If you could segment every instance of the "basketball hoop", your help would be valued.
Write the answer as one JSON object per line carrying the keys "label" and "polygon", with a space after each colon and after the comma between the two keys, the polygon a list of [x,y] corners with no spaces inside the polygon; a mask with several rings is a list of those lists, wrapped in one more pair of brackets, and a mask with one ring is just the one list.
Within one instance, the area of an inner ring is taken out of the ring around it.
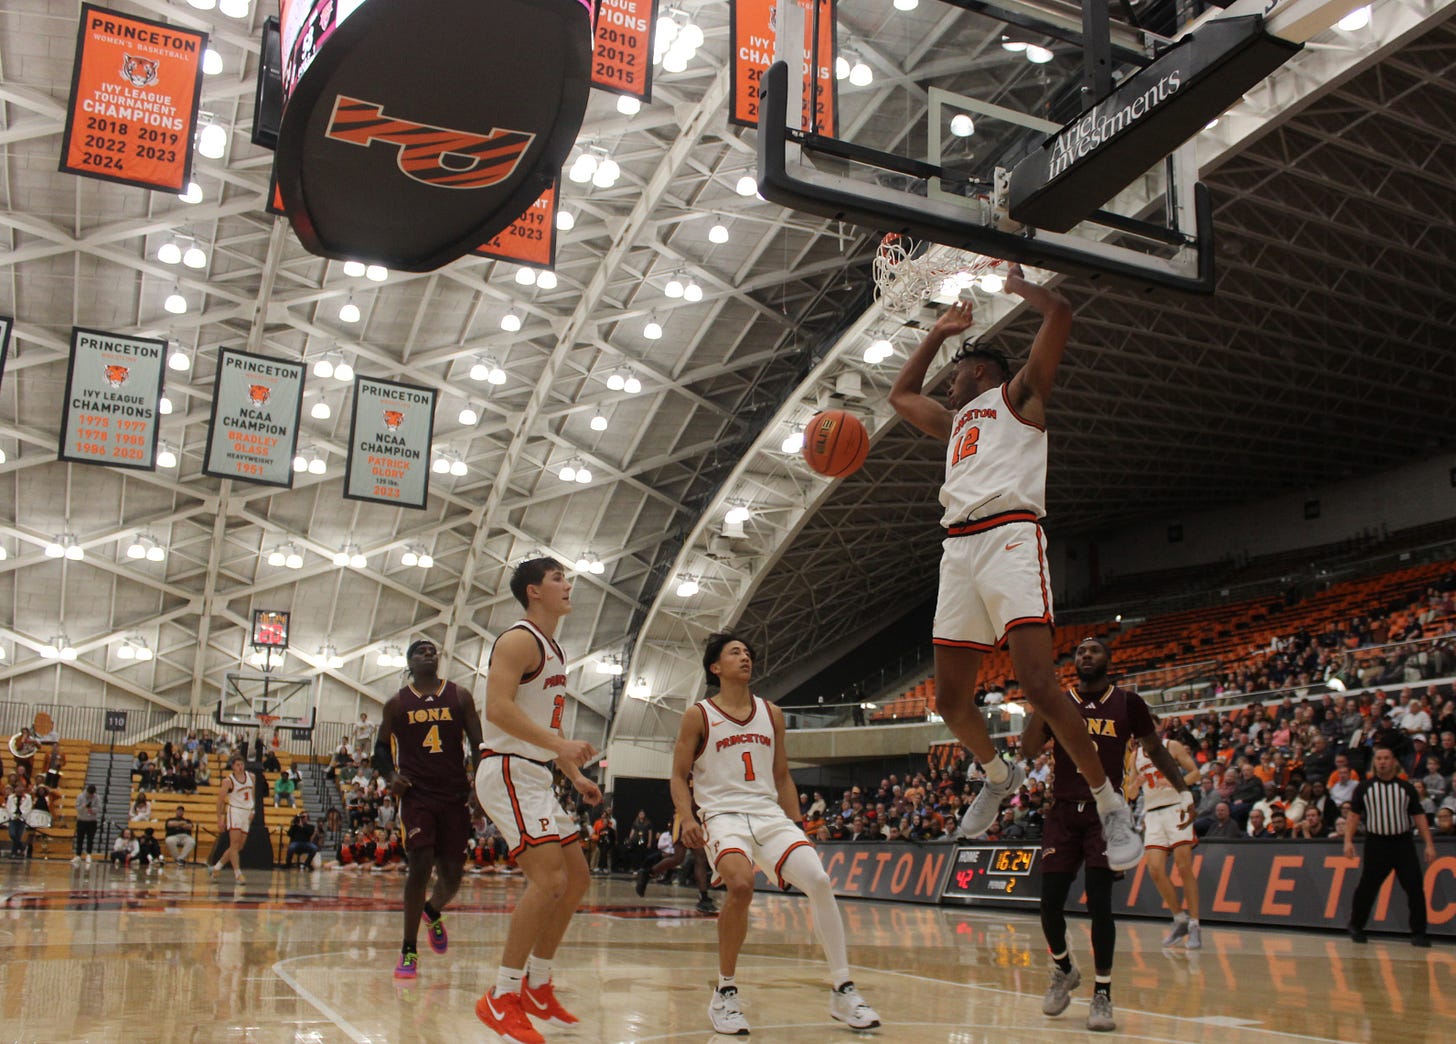
{"label": "basketball hoop", "polygon": [[993,257],[946,249],[917,251],[917,243],[893,231],[883,236],[872,266],[877,298],[887,312],[906,316],[939,291],[952,298],[963,295],[978,284],[989,292],[999,291],[1000,285],[988,286],[981,281],[996,277],[992,270],[1005,262]]}
{"label": "basketball hoop", "polygon": [[266,729],[270,727],[280,720],[278,716],[260,713],[256,716],[261,729]]}

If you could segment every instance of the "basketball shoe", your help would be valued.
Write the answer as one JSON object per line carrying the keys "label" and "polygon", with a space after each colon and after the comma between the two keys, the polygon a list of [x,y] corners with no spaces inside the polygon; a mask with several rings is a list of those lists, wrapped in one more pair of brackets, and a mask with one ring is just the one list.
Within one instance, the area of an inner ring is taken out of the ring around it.
{"label": "basketball shoe", "polygon": [[1074,964],[1069,972],[1064,972],[1053,963],[1049,984],[1043,998],[1042,1010],[1045,1015],[1054,1016],[1061,1014],[1071,1003],[1071,992],[1079,986],[1081,981],[1080,972]]}
{"label": "basketball shoe", "polygon": [[831,992],[830,1013],[831,1017],[855,1029],[868,1029],[878,1027],[880,1023],[879,1015],[864,1000],[851,980],[842,984]]}
{"label": "basketball shoe", "polygon": [[701,893],[695,907],[698,912],[711,915],[715,915],[719,912],[715,903],[711,897],[705,893]]}
{"label": "basketball shoe", "polygon": [[1100,993],[1094,993],[1086,1022],[1086,1028],[1091,1031],[1106,1032],[1114,1030],[1116,1025],[1113,1015],[1113,1008],[1110,996]]}
{"label": "basketball shoe", "polygon": [[1143,840],[1134,828],[1132,814],[1125,800],[1118,794],[1115,807],[1099,815],[1106,845],[1107,858],[1110,868],[1115,871],[1133,870],[1141,861],[1144,853]]}
{"label": "basketball shoe", "polygon": [[571,1026],[579,1023],[580,1019],[566,1010],[554,996],[553,981],[549,980],[538,987],[523,981],[521,993],[521,1006],[523,1011],[533,1018],[545,1021],[549,1024],[559,1026]]}
{"label": "basketball shoe", "polygon": [[417,977],[418,963],[418,955],[414,950],[401,952],[398,962],[393,974],[395,979],[413,979]]}
{"label": "basketball shoe", "polygon": [[1183,913],[1176,915],[1171,930],[1163,939],[1161,944],[1162,948],[1169,948],[1190,934],[1190,925],[1189,918]]}
{"label": "basketball shoe", "polygon": [[431,920],[426,913],[422,913],[422,919],[426,925],[428,941],[433,952],[437,954],[445,954],[448,949],[448,935],[442,917]]}
{"label": "basketball shoe", "polygon": [[1002,801],[1016,792],[1025,781],[1026,773],[1023,765],[1005,763],[1008,770],[1008,777],[999,785],[993,785],[988,779],[962,816],[956,836],[965,839],[983,836],[996,819]]}
{"label": "basketball shoe", "polygon": [[523,1010],[521,995],[516,992],[497,996],[491,988],[478,1000],[475,1007],[477,1015],[485,1025],[511,1044],[545,1044],[545,1037],[534,1028]]}
{"label": "basketball shoe", "polygon": [[646,890],[650,879],[650,871],[646,866],[637,871],[634,889],[638,897],[645,897]]}
{"label": "basketball shoe", "polygon": [[739,1006],[736,986],[722,990],[715,989],[708,1009],[709,1017],[715,1033],[727,1035],[749,1035],[750,1031],[749,1025]]}
{"label": "basketball shoe", "polygon": [[1199,950],[1202,948],[1201,935],[1201,926],[1195,923],[1189,925],[1186,947],[1187,950]]}

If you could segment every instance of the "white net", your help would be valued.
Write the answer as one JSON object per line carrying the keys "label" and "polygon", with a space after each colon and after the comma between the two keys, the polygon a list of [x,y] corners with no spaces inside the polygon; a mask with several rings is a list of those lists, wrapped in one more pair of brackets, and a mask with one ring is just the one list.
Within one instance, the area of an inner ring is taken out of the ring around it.
{"label": "white net", "polygon": [[998,259],[984,255],[966,253],[948,248],[933,248],[917,253],[914,241],[897,233],[884,235],[872,265],[878,299],[886,310],[894,314],[907,315],[933,297],[942,297],[948,302],[992,275],[994,268],[1003,263]]}

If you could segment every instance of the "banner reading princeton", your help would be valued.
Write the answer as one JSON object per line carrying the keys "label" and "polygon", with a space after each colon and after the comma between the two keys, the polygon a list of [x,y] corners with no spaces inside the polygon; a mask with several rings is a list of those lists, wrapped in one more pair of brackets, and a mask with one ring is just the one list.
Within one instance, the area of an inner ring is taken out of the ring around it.
{"label": "banner reading princeton", "polygon": [[[730,123],[757,128],[762,77],[773,61],[777,35],[776,0],[731,0],[730,21],[731,47],[731,98]],[[834,75],[836,0],[796,0],[805,13],[805,35],[803,57],[805,76],[801,129],[830,137],[837,136],[837,87]],[[810,46],[815,37],[817,16],[817,46]]]}
{"label": "banner reading princeton", "polygon": [[64,172],[160,191],[183,193],[190,179],[207,34],[86,4],[82,6],[71,92],[59,169]]}
{"label": "banner reading princeton", "polygon": [[658,11],[658,0],[596,0],[594,21],[594,46],[592,60],[592,86],[615,93],[632,96],[645,102],[650,101]]}
{"label": "banner reading princeton", "polygon": [[296,451],[301,415],[305,369],[304,363],[275,359],[236,350],[222,349],[214,379],[212,410],[202,471],[217,477],[292,488],[293,478],[292,461]]}
{"label": "banner reading princeton", "polygon": [[557,178],[525,213],[491,240],[471,253],[478,256],[518,263],[544,269],[554,268],[557,233],[556,224]]}
{"label": "banner reading princeton", "polygon": [[421,509],[426,505],[436,394],[434,389],[356,375],[353,390],[353,402],[343,495],[347,498]]}
{"label": "banner reading princeton", "polygon": [[77,327],[73,329],[60,428],[58,458],[65,461],[155,471],[159,407],[164,382],[166,341],[107,333]]}

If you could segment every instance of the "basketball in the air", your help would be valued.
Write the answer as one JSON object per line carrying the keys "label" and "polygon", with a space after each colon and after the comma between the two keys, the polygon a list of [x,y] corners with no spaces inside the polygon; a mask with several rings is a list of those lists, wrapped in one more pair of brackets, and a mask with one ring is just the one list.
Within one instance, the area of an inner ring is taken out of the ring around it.
{"label": "basketball in the air", "polygon": [[857,471],[865,462],[869,448],[869,439],[865,427],[857,417],[842,410],[834,409],[816,414],[805,427],[802,454],[809,468],[822,475],[833,478],[845,477]]}

